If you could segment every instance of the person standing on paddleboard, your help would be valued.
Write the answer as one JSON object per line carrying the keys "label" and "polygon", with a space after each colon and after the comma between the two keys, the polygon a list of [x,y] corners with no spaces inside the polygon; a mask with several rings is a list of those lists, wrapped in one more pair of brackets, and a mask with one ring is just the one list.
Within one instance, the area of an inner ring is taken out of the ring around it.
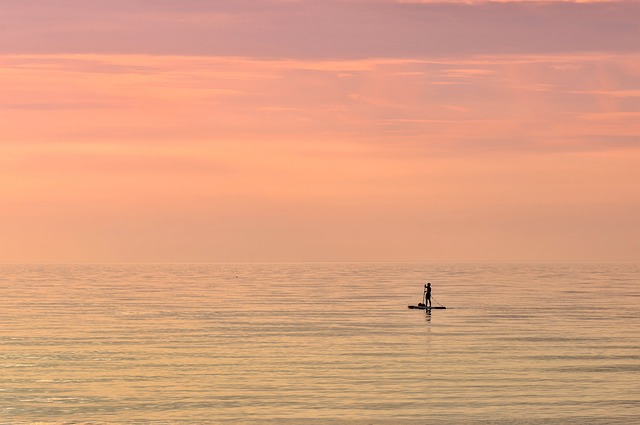
{"label": "person standing on paddleboard", "polygon": [[424,286],[424,296],[425,300],[424,302],[426,307],[432,308],[431,307],[431,287],[430,283],[429,283]]}

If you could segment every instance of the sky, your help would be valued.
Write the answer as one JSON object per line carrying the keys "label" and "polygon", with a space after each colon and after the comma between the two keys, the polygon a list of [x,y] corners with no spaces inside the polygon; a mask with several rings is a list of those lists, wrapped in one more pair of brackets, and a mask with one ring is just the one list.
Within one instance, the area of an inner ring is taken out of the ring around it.
{"label": "sky", "polygon": [[640,261],[640,2],[632,1],[199,0],[0,0],[0,262],[332,261]]}

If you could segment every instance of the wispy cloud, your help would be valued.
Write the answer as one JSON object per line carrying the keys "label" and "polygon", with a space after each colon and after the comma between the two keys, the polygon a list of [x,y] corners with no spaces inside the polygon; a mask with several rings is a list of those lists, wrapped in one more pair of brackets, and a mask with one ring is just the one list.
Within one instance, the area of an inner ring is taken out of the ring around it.
{"label": "wispy cloud", "polygon": [[449,3],[469,5],[479,5],[487,3],[503,3],[501,4],[510,3],[599,3],[618,2],[622,0],[393,0],[398,3],[415,4],[428,4]]}
{"label": "wispy cloud", "polygon": [[640,3],[634,1],[594,2],[545,1],[541,2],[469,2],[321,1],[284,2],[275,0],[229,1],[168,0],[163,2],[112,0],[85,0],[79,3],[66,0],[24,0],[3,5],[4,23],[1,30],[0,53],[86,53],[239,56],[267,58],[342,59],[385,57],[399,58],[469,54],[520,53],[536,54],[605,51],[635,51],[640,34],[636,19],[640,12]]}
{"label": "wispy cloud", "polygon": [[570,93],[577,94],[582,94],[596,96],[605,96],[617,98],[635,98],[640,97],[640,89],[622,89],[618,90],[601,90],[579,91],[574,91]]}
{"label": "wispy cloud", "polygon": [[[126,144],[214,143],[218,140],[333,140],[337,143],[348,140],[371,144],[394,140],[395,144],[421,145],[423,151],[434,145],[440,151],[447,146],[462,155],[465,147],[485,146],[506,151],[549,149],[554,140],[599,134],[605,147],[607,137],[628,136],[634,133],[637,108],[631,102],[639,96],[640,75],[632,72],[637,55],[597,55],[518,56],[442,58],[437,60],[393,59],[341,60],[258,60],[249,58],[111,55],[57,55],[7,56],[0,58],[5,70],[0,78],[6,89],[0,105],[5,115],[4,134],[25,141],[84,140],[88,142]],[[39,127],[23,125],[37,116]],[[593,137],[584,148],[594,147]]]}

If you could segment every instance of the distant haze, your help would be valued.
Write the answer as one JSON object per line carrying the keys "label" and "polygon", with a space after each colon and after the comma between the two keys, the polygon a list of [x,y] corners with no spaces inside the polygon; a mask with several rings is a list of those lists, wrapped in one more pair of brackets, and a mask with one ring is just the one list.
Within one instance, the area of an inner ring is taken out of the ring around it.
{"label": "distant haze", "polygon": [[635,1],[480,1],[458,2],[371,0],[0,0],[0,262],[289,261],[471,261],[640,260],[640,3]]}

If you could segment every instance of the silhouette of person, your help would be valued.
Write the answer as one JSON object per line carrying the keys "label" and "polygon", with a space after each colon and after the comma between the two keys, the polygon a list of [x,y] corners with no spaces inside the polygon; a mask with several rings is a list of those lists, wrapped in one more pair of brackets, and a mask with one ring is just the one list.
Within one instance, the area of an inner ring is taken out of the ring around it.
{"label": "silhouette of person", "polygon": [[429,307],[430,309],[431,305],[431,287],[430,283],[429,283],[424,286],[424,290],[425,306]]}

